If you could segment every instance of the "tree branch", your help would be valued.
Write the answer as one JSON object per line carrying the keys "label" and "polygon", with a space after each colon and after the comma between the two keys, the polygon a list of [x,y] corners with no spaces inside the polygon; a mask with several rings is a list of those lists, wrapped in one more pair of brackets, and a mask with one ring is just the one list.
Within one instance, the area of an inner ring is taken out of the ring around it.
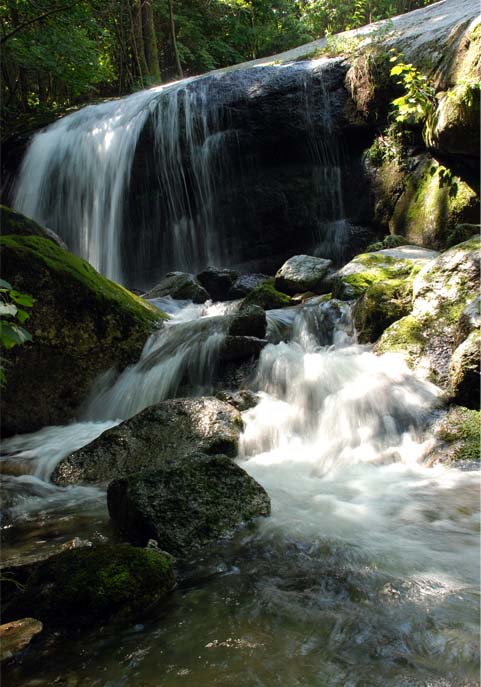
{"label": "tree branch", "polygon": [[3,36],[0,36],[0,45],[3,45],[9,39],[15,35],[26,27],[32,24],[44,20],[50,16],[69,10],[78,4],[83,0],[76,0],[76,1],[67,5],[60,7],[55,8],[36,17],[32,19],[25,21],[21,23],[11,31]]}

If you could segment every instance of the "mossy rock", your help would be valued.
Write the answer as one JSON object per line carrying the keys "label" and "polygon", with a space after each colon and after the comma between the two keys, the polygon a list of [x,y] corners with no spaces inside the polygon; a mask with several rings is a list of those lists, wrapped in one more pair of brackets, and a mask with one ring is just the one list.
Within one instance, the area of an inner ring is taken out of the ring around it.
{"label": "mossy rock", "polygon": [[257,305],[261,307],[265,310],[276,309],[291,306],[291,297],[281,292],[276,289],[274,280],[273,278],[266,281],[253,289],[244,299],[241,305],[241,309],[247,308],[248,306]]}
{"label": "mossy rock", "polygon": [[67,248],[64,242],[56,233],[49,229],[40,225],[36,222],[18,213],[6,206],[0,204],[0,236],[12,235],[33,236],[38,236],[49,239],[61,247]]}
{"label": "mossy rock", "polygon": [[3,613],[5,619],[13,619],[27,615],[35,616],[50,628],[90,626],[106,622],[114,618],[126,621],[142,615],[175,587],[172,557],[152,549],[140,549],[127,544],[106,544],[90,548],[70,549],[31,566],[9,569],[10,576],[20,581],[24,588],[3,596],[6,601]]}
{"label": "mossy rock", "polygon": [[374,342],[380,337],[384,330],[394,322],[409,314],[412,306],[412,279],[391,279],[393,280],[382,281],[371,285],[356,303],[353,309],[353,317],[359,343],[367,343]]}
{"label": "mossy rock", "polygon": [[458,224],[478,222],[479,215],[479,199],[475,191],[467,183],[456,176],[428,155],[419,156],[415,169],[408,177],[405,190],[396,204],[389,226],[391,233],[405,235],[407,242],[439,250],[445,249],[448,245],[450,236]]}
{"label": "mossy rock", "polygon": [[65,423],[73,418],[80,404],[86,397],[93,382],[100,373],[110,368],[121,369],[137,360],[149,335],[167,316],[124,288],[99,275],[89,263],[61,248],[48,239],[38,236],[11,235],[0,238],[0,250],[3,277],[19,291],[32,295],[35,299],[30,318],[25,324],[34,341],[5,352],[7,385],[2,394],[2,433],[9,434],[34,431],[46,425]]}
{"label": "mossy rock", "polygon": [[480,381],[480,354],[481,334],[479,328],[469,334],[467,338],[455,349],[451,358],[450,369],[451,389],[454,401],[459,404],[474,409],[479,409],[481,388]]}
{"label": "mossy rock", "polygon": [[446,463],[455,463],[480,460],[480,412],[457,406],[453,406],[441,418],[436,424],[433,433],[436,439],[441,440],[441,444],[436,446],[427,458],[430,464],[441,462]]}

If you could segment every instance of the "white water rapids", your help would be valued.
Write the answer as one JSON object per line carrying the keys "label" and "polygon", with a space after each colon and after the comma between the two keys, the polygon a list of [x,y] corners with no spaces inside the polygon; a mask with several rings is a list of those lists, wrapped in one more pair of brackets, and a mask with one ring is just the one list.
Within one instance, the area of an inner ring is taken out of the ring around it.
{"label": "white water rapids", "polygon": [[[212,582],[184,592],[169,613],[139,636],[126,633],[91,647],[92,657],[75,670],[89,682],[103,665],[106,680],[90,684],[137,686],[139,678],[163,686],[206,685],[313,687],[422,686],[451,687],[477,685],[479,578],[479,473],[438,466],[427,468],[421,459],[433,442],[425,428],[441,397],[438,388],[416,378],[395,356],[374,357],[368,348],[356,345],[347,305],[322,304],[269,312],[269,344],[261,354],[254,386],[262,398],[257,406],[243,413],[245,425],[239,463],[267,489],[272,501],[272,516],[234,540],[232,551],[222,551],[212,570],[205,561]],[[62,456],[92,439],[107,427],[135,412],[136,389],[149,394],[149,378],[156,389],[170,363],[176,378],[195,367],[191,351],[169,350],[169,339],[178,331],[187,348],[191,340],[197,353],[199,392],[214,361],[221,330],[202,338],[197,332],[220,308],[202,312],[202,306],[187,305],[179,310],[162,344],[149,342],[140,361],[89,404],[89,421],[5,441],[8,465],[17,461],[36,477],[8,477],[24,483],[34,480],[43,493],[28,496],[14,507],[4,533],[41,514],[60,513],[62,496],[70,505],[77,500],[79,512],[100,493],[79,487],[62,490],[42,482]],[[137,662],[121,661],[133,648],[140,653]],[[7,541],[6,552],[14,554],[14,547]],[[120,417],[108,419],[114,407]],[[148,366],[144,361],[160,350]]]}

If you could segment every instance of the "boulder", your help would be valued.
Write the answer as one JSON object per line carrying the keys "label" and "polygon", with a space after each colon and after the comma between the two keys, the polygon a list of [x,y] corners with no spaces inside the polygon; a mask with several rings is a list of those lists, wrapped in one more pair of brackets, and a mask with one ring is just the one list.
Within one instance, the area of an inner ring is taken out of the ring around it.
{"label": "boulder", "polygon": [[438,463],[463,463],[467,461],[480,461],[480,412],[457,406],[451,406],[436,422],[433,428],[432,433],[437,442],[426,458],[426,462],[431,465]]}
{"label": "boulder", "polygon": [[62,248],[67,250],[67,246],[63,240],[52,230],[39,224],[31,219],[26,217],[3,205],[0,205],[0,236],[12,235],[31,236],[37,236],[49,239]]}
{"label": "boulder", "polygon": [[238,277],[232,285],[228,293],[228,300],[242,298],[247,295],[257,287],[270,280],[271,278],[267,275],[259,273],[253,273],[251,274],[245,274]]}
{"label": "boulder", "polygon": [[[396,351],[404,355],[409,365],[447,391],[451,391],[455,379],[455,388],[460,390],[464,386],[457,372],[462,366],[470,379],[475,370],[472,364],[472,355],[475,336],[469,345],[462,342],[466,340],[465,334],[472,325],[466,324],[467,320],[474,324],[477,319],[470,315],[472,296],[480,291],[480,237],[475,238],[449,249],[427,264],[413,280],[413,307],[411,313],[396,322],[386,329],[376,345],[376,352]],[[452,355],[459,346],[463,347],[452,362]]]}
{"label": "boulder", "polygon": [[454,351],[451,358],[449,371],[451,384],[451,390],[454,402],[471,409],[479,409],[480,405],[481,384],[480,383],[480,366],[481,334],[479,328],[470,334]]}
{"label": "boulder", "polygon": [[402,317],[410,313],[412,305],[412,285],[413,279],[391,279],[371,284],[364,293],[356,302],[352,311],[353,319],[359,343],[374,343],[388,326]]}
{"label": "boulder", "polygon": [[314,293],[324,293],[323,286],[323,282],[333,261],[307,255],[296,255],[286,261],[276,274],[275,279],[275,287],[280,291],[290,294],[310,291]]}
{"label": "boulder", "polygon": [[112,367],[121,369],[137,361],[148,337],[167,316],[124,288],[99,275],[87,262],[64,250],[49,239],[36,235],[8,235],[0,238],[0,254],[2,265],[2,275],[17,290],[35,297],[30,317],[24,325],[32,336],[33,341],[2,353],[7,362],[7,384],[1,399],[1,411],[2,431],[5,435],[35,431],[46,425],[63,424],[72,419],[99,374]]}
{"label": "boulder", "polygon": [[61,460],[53,472],[52,481],[60,486],[75,483],[104,483],[113,479],[151,468],[156,468],[196,451],[201,451],[208,454],[221,453],[234,457],[237,453],[242,421],[240,414],[234,407],[213,397],[168,400],[147,408],[128,420],[105,432],[88,445]]}
{"label": "boulder", "polygon": [[216,393],[216,397],[222,401],[231,404],[241,412],[253,408],[259,403],[260,397],[255,393],[247,389],[239,389],[241,390],[232,392],[223,390]]}
{"label": "boulder", "polygon": [[243,304],[243,307],[234,314],[228,329],[229,336],[249,336],[261,338],[265,337],[267,324],[267,320],[263,308],[257,305]]}
{"label": "boulder", "polygon": [[438,255],[437,252],[410,245],[405,245],[399,247],[379,250],[369,253],[364,253],[357,256],[334,274],[330,279],[333,296],[338,299],[351,300],[360,297],[371,285],[390,280],[412,280],[417,272],[428,262]]}
{"label": "boulder", "polygon": [[43,624],[39,621],[33,618],[24,618],[0,625],[0,662],[10,659],[20,652],[29,645],[34,636],[40,633],[43,628]]}
{"label": "boulder", "polygon": [[227,336],[222,345],[220,351],[220,362],[226,362],[241,361],[253,357],[258,358],[261,352],[268,342],[266,339],[262,339],[250,336]]}
{"label": "boulder", "polygon": [[239,272],[228,269],[221,269],[212,267],[208,267],[197,275],[197,279],[200,283],[207,291],[211,299],[215,301],[224,301],[229,299],[229,293],[232,286],[239,276]]}
{"label": "boulder", "polygon": [[104,544],[94,547],[73,548],[32,565],[10,568],[9,572],[23,586],[4,598],[3,616],[7,620],[25,615],[35,615],[47,628],[82,627],[101,624],[116,618],[124,620],[145,614],[146,610],[160,601],[175,585],[172,557],[152,549],[142,549],[126,544]]}
{"label": "boulder", "polygon": [[242,524],[256,517],[270,515],[270,500],[264,489],[241,468],[226,456],[195,453],[188,457],[166,463],[160,468],[114,481],[109,485],[107,497],[109,513],[116,526],[127,540],[143,545],[150,539],[156,540],[161,548],[176,556],[183,556],[229,535]]}
{"label": "boulder", "polygon": [[277,290],[275,286],[274,279],[268,279],[268,280],[258,285],[245,297],[240,306],[240,309],[245,309],[255,305],[261,307],[265,310],[277,309],[290,306],[293,303],[291,297]]}
{"label": "boulder", "polygon": [[195,303],[203,303],[209,299],[210,295],[193,274],[182,272],[170,272],[154,287],[143,295],[143,299],[152,299],[170,296],[174,299],[183,300],[191,300]]}

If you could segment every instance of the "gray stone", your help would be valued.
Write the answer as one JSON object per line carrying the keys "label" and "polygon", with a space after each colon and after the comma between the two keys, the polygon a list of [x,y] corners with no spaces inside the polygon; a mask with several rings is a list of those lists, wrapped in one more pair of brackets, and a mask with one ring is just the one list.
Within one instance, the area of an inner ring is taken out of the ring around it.
{"label": "gray stone", "polygon": [[242,298],[245,296],[258,286],[264,283],[270,279],[268,275],[257,273],[247,274],[242,275],[236,279],[229,291],[228,296],[229,299],[235,299]]}
{"label": "gray stone", "polygon": [[322,286],[323,280],[332,264],[331,260],[305,255],[296,255],[286,261],[276,274],[275,279],[275,285],[276,289],[291,294],[310,291],[314,293],[323,293]]}
{"label": "gray stone", "polygon": [[154,287],[144,294],[142,298],[149,299],[153,299],[168,296],[180,300],[191,300],[195,303],[203,303],[209,299],[210,295],[193,274],[182,272],[170,272]]}

